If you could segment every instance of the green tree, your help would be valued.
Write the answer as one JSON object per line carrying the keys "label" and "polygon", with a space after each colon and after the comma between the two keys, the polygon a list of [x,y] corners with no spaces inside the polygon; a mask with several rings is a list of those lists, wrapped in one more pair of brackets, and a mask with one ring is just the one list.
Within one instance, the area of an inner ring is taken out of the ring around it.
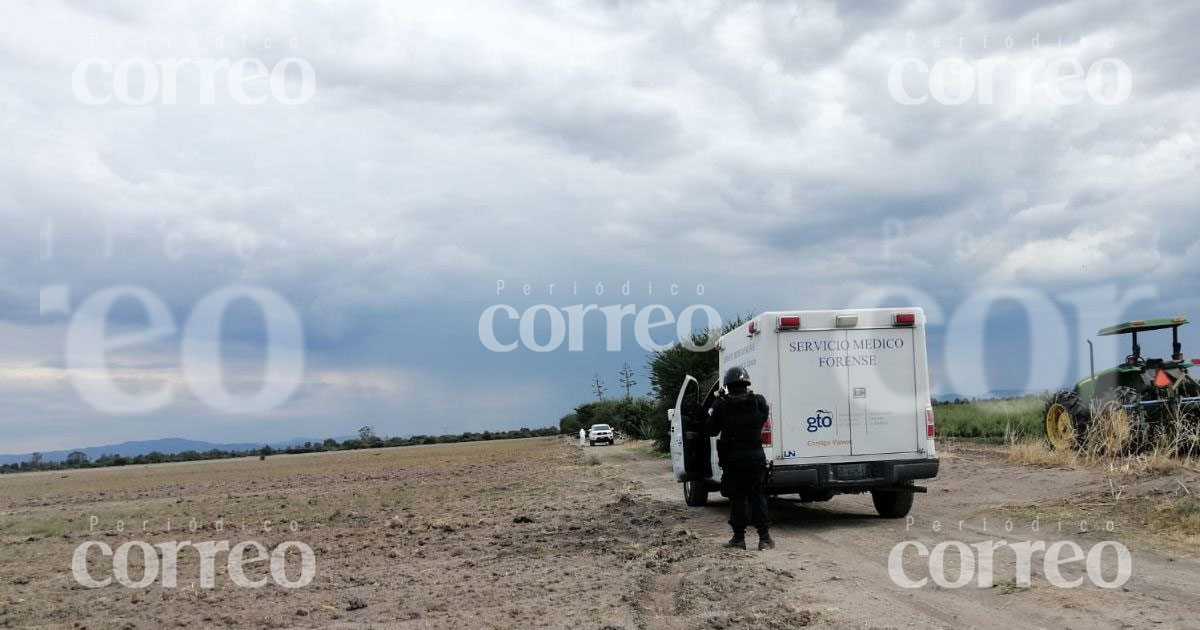
{"label": "green tree", "polygon": [[574,433],[580,428],[588,428],[595,424],[607,424],[623,434],[639,439],[650,437],[651,415],[654,409],[654,403],[645,397],[632,398],[584,403],[575,408],[575,424]]}
{"label": "green tree", "polygon": [[725,323],[720,329],[701,330],[693,333],[691,338],[692,348],[712,347],[703,351],[696,351],[677,342],[664,350],[655,351],[649,356],[648,367],[652,396],[655,406],[652,411],[648,437],[654,439],[656,449],[665,452],[669,447],[669,426],[666,415],[667,410],[674,406],[675,399],[686,375],[691,375],[699,381],[702,391],[707,392],[718,378],[719,356],[714,344],[717,338],[740,326],[753,317],[750,313]]}
{"label": "green tree", "polygon": [[559,429],[561,433],[570,434],[578,433],[579,429],[582,428],[578,415],[573,412],[562,417],[559,422]]}

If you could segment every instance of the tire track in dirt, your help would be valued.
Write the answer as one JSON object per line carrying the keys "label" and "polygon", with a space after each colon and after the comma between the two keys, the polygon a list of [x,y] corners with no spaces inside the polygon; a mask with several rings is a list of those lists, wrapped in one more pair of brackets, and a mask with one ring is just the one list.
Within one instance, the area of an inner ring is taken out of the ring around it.
{"label": "tire track in dirt", "polygon": [[677,600],[683,584],[683,576],[676,572],[664,575],[648,576],[639,581],[639,595],[634,601],[635,621],[639,630],[661,629],[666,630],[681,630],[688,627],[686,620],[677,613]]}

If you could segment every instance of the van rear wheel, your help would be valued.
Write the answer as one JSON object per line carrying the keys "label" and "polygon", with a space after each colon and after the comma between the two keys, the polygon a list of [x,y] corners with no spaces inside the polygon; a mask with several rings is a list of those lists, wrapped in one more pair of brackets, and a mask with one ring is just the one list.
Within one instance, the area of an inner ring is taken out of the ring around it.
{"label": "van rear wheel", "polygon": [[914,493],[910,491],[878,490],[871,491],[873,503],[878,514],[885,518],[901,518],[908,515],[913,505]]}
{"label": "van rear wheel", "polygon": [[700,482],[688,481],[683,483],[684,498],[686,505],[692,507],[701,507],[707,505],[709,492]]}

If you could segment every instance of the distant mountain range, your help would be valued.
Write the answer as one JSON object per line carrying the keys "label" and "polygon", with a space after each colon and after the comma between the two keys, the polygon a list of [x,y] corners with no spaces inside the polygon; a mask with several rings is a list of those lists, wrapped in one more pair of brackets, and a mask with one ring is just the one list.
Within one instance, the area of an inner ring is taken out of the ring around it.
{"label": "distant mountain range", "polygon": [[[997,399],[1004,399],[1028,396],[1036,396],[1045,392],[1038,391],[1007,389],[1001,389],[999,390],[992,390],[983,395],[978,395],[973,398],[978,400]],[[935,394],[931,397],[939,401],[952,401],[958,399],[971,399],[971,397],[964,396],[957,394],[949,393]]]}
{"label": "distant mountain range", "polygon": [[[152,440],[136,441],[129,441],[117,444],[42,452],[43,461],[48,462],[64,461],[71,452],[81,451],[87,455],[90,460],[94,460],[106,454],[130,457],[147,454],[155,451],[165,454],[174,454],[190,450],[202,452],[214,449],[229,451],[244,451],[261,449],[265,444],[260,442],[240,443],[216,443],[173,437]],[[326,438],[297,438],[283,442],[268,443],[274,449],[282,449],[302,445],[306,442],[321,442]],[[1017,390],[994,390],[982,398],[1005,398],[1029,395],[1029,392]],[[30,453],[23,454],[0,454],[0,465],[30,461]],[[934,394],[934,398],[940,401],[951,401],[961,397],[953,394]],[[357,436],[342,436],[334,438],[340,442]]]}
{"label": "distant mountain range", "polygon": [[[202,452],[214,449],[229,451],[243,451],[262,448],[265,443],[215,443],[179,438],[164,438],[155,440],[129,441],[118,444],[43,452],[43,462],[62,461],[72,452],[80,451],[86,454],[91,461],[107,454],[130,457],[147,454],[155,451],[165,454],[173,454],[189,450]],[[283,449],[303,444],[307,442],[319,442],[325,439],[297,438],[286,442],[270,443],[272,449]],[[30,454],[4,454],[0,455],[0,465],[30,461]],[[341,441],[346,438],[335,438]]]}

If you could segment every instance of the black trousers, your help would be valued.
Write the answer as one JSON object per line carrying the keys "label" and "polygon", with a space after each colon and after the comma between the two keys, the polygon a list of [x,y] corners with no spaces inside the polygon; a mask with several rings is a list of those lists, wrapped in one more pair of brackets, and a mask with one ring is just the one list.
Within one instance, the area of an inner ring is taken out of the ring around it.
{"label": "black trousers", "polygon": [[747,527],[751,525],[760,530],[767,529],[770,525],[766,498],[763,489],[767,471],[765,459],[760,449],[754,449],[758,452],[740,453],[734,452],[728,453],[722,466],[722,493],[729,498],[731,505],[729,524],[735,532],[744,532]]}

